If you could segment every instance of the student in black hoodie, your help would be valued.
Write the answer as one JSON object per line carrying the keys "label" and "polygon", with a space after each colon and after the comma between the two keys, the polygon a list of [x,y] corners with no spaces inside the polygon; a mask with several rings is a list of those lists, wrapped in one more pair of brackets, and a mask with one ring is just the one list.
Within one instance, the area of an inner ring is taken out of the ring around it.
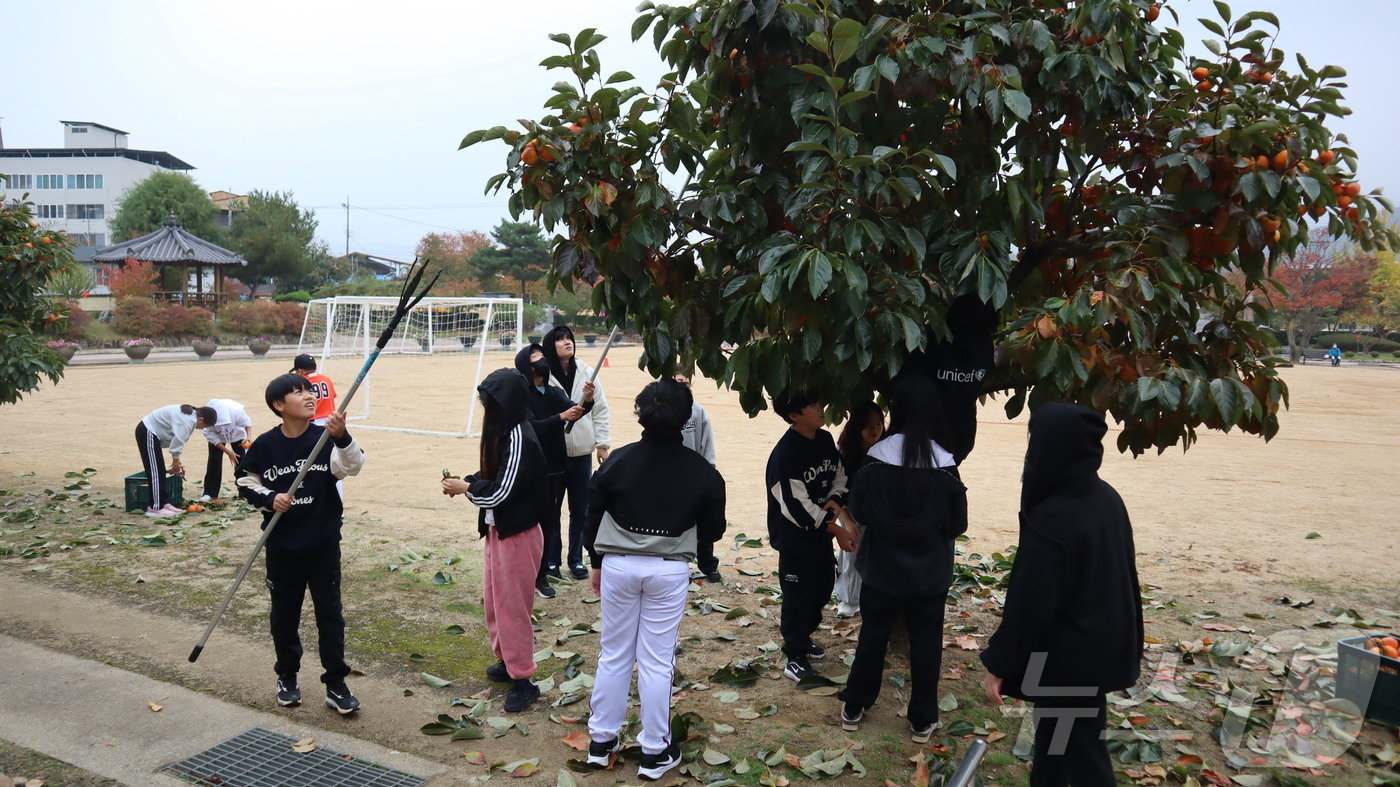
{"label": "student in black hoodie", "polygon": [[660,380],[647,385],[634,402],[643,433],[640,441],[617,449],[592,477],[584,542],[592,560],[592,587],[601,597],[602,633],[601,648],[591,704],[589,762],[606,766],[619,745],[619,733],[626,720],[629,688],[635,666],[643,727],[638,737],[643,753],[639,776],[655,780],[680,763],[680,741],[671,739],[671,701],[675,646],[690,583],[689,562],[695,559],[698,543],[714,543],[725,531],[725,489],[722,477],[706,459],[683,444],[681,430],[691,415],[692,397],[688,387],[673,380]]}
{"label": "student in black hoodie", "polygon": [[[343,715],[357,711],[361,705],[344,682],[350,670],[344,659],[345,625],[341,601],[340,532],[343,510],[336,480],[359,473],[365,454],[346,430],[343,412],[331,413],[324,427],[311,423],[318,403],[310,381],[298,374],[285,374],[273,379],[265,389],[265,403],[283,423],[257,437],[234,471],[239,495],[264,512],[262,527],[266,528],[276,511],[283,513],[266,544],[267,583],[271,602],[269,621],[276,655],[277,701],[282,706],[298,705],[302,697],[296,681],[302,654],[299,628],[304,597],[309,588],[315,614],[327,705]],[[304,460],[312,465],[293,499],[287,493]],[[332,438],[315,458],[309,456],[324,429]]]}
{"label": "student in black hoodie", "polygon": [[928,350],[924,354],[924,362],[942,401],[949,433],[948,448],[960,464],[974,448],[976,433],[976,416],[979,399],[985,392],[984,383],[994,366],[995,358],[993,334],[1000,319],[996,309],[983,302],[976,292],[955,297],[946,316],[949,338],[945,341],[930,333]]}
{"label": "student in black hoodie", "polygon": [[1117,492],[1097,475],[1102,459],[1106,422],[1099,412],[1077,405],[1050,403],[1035,409],[1030,420],[1020,513],[1020,540],[1000,626],[980,656],[988,672],[983,683],[986,695],[997,705],[1004,694],[1034,703],[1035,745],[1030,784],[1089,787],[1116,783],[1105,740],[1105,694],[1133,686],[1139,677],[1143,643],[1141,600],[1129,514]]}
{"label": "student in black hoodie", "polygon": [[767,523],[771,546],[779,552],[779,576],[783,597],[779,623],[787,662],[783,675],[795,681],[817,674],[809,660],[825,656],[825,650],[810,638],[820,625],[823,607],[830,601],[835,579],[835,560],[832,548],[833,537],[845,552],[855,549],[854,535],[842,527],[836,515],[844,504],[847,485],[841,457],[829,432],[824,430],[824,411],[814,396],[805,392],[773,398],[774,411],[791,425],[770,454],[766,469]]}
{"label": "student in black hoodie", "polygon": [[562,556],[561,511],[565,490],[565,474],[567,459],[564,429],[567,423],[577,421],[592,409],[593,384],[584,382],[584,405],[576,405],[561,388],[550,384],[550,367],[541,344],[530,344],[519,352],[515,359],[515,368],[533,384],[529,397],[530,421],[544,453],[548,475],[546,485],[549,504],[541,524],[545,540],[543,553],[535,586],[538,596],[551,599],[557,594],[549,582],[549,577],[560,578],[560,561]]}
{"label": "student in black hoodie", "polygon": [[530,679],[536,669],[532,623],[533,583],[543,549],[543,536],[539,526],[547,501],[544,492],[546,463],[534,430],[528,425],[530,383],[514,369],[500,369],[490,374],[477,389],[485,409],[480,447],[480,470],[462,479],[443,478],[442,491],[451,496],[463,494],[479,508],[478,533],[485,539],[482,583],[485,615],[492,648],[500,661],[485,670],[490,681],[514,683],[503,704],[506,712],[526,711],[541,693]]}
{"label": "student in black hoodie", "polygon": [[897,620],[903,616],[908,632],[911,684],[907,715],[914,743],[927,744],[938,719],[937,691],[941,665],[944,612],[952,576],[954,552],[953,540],[967,529],[967,499],[948,442],[947,428],[933,381],[920,370],[897,376],[890,391],[891,422],[886,436],[871,448],[853,480],[849,511],[862,529],[855,565],[861,576],[861,612],[863,621],[848,683],[840,694],[842,729],[855,731],[880,692],[887,643]]}

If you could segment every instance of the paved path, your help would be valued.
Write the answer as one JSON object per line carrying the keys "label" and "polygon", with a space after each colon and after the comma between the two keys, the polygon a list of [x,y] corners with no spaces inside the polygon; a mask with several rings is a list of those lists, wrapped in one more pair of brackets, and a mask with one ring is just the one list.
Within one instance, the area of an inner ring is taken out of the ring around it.
{"label": "paved path", "polygon": [[[299,739],[310,737],[318,744],[429,778],[448,773],[447,766],[386,748],[364,740],[299,724],[287,718],[224,702],[213,697],[118,668],[64,654],[0,634],[0,737],[102,776],[133,785],[173,785],[186,783],[157,772],[161,767],[194,754],[258,725]],[[154,713],[146,702],[155,701],[163,710]],[[312,690],[311,701],[320,700]]]}

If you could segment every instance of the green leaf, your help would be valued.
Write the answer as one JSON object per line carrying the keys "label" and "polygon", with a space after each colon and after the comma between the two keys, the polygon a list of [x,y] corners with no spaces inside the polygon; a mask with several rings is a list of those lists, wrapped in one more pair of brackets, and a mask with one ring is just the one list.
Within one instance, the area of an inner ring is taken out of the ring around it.
{"label": "green leaf", "polygon": [[853,56],[858,48],[862,29],[861,24],[854,19],[845,17],[836,22],[832,29],[832,60],[838,66]]}
{"label": "green leaf", "polygon": [[432,584],[437,585],[446,585],[453,584],[451,577],[440,571],[435,573],[432,579]]}
{"label": "green leaf", "polygon": [[453,734],[457,728],[453,725],[450,725],[438,722],[432,722],[421,726],[420,733],[427,735],[446,735]]}
{"label": "green leaf", "polygon": [[612,84],[636,79],[630,72],[624,71],[618,71],[608,77],[605,84]]}
{"label": "green leaf", "polygon": [[446,634],[455,635],[459,635],[464,634],[466,630],[462,626],[455,624],[449,626],[444,630]]}
{"label": "green leaf", "polygon": [[833,268],[826,255],[820,253],[813,256],[808,268],[808,280],[810,293],[813,299],[818,299],[825,291],[832,278]]}
{"label": "green leaf", "polygon": [[450,740],[454,741],[463,740],[473,740],[482,739],[485,737],[484,733],[478,726],[467,726],[459,727],[453,731]]}
{"label": "green leaf", "polygon": [[785,3],[782,7],[783,10],[814,20],[818,18],[816,10],[806,4],[794,2],[795,3]]}
{"label": "green leaf", "polygon": [[1022,120],[1028,120],[1032,106],[1030,99],[1026,94],[1018,90],[1007,89],[1003,91],[1003,99],[1007,108],[1015,115]]}
{"label": "green leaf", "polygon": [[452,681],[443,679],[425,672],[421,672],[420,677],[423,683],[435,688],[443,688],[452,685]]}

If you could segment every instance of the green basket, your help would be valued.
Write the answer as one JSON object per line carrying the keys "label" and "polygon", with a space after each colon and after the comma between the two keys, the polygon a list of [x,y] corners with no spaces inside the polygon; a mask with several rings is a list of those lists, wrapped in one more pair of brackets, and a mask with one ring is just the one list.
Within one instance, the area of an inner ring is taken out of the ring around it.
{"label": "green basket", "polygon": [[[1366,650],[1366,643],[1374,637],[1362,636],[1339,640],[1336,697],[1354,702],[1364,717],[1386,724],[1400,726],[1400,661]],[[1378,639],[1388,635],[1378,634],[1373,638]]]}
{"label": "green basket", "polygon": [[[152,505],[151,492],[145,470],[125,477],[125,510],[129,512],[144,510]],[[165,483],[170,491],[170,501],[174,506],[184,506],[183,493],[183,478],[167,473]]]}

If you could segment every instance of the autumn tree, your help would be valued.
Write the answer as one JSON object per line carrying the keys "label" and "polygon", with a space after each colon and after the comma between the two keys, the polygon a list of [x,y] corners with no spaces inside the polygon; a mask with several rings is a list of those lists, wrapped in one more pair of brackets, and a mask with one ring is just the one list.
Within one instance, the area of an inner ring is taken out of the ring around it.
{"label": "autumn tree", "polygon": [[1393,251],[1385,251],[1375,255],[1375,267],[1367,283],[1367,293],[1363,301],[1342,313],[1341,319],[1351,322],[1359,328],[1365,328],[1366,332],[1358,333],[1358,346],[1363,351],[1368,351],[1380,340],[1385,338],[1387,333],[1400,327],[1400,262]]}
{"label": "autumn tree", "polygon": [[593,281],[596,309],[636,324],[644,335],[644,364],[654,375],[693,365],[735,389],[750,414],[765,408],[765,395],[803,387],[820,390],[834,417],[897,374],[910,354],[948,336],[945,315],[955,297],[971,296],[993,308],[999,366],[986,389],[1010,391],[1008,414],[1044,400],[1076,401],[1112,414],[1123,425],[1118,447],[1136,452],[1192,442],[1200,425],[1273,436],[1287,392],[1268,338],[1249,317],[1248,294],[1268,284],[1274,266],[1306,243],[1305,213],[1323,220],[1330,237],[1351,236],[1368,249],[1391,235],[1371,221],[1385,204],[1353,183],[1357,156],[1326,124],[1342,114],[1343,69],[1313,66],[1272,47],[1279,22],[1268,12],[1235,13],[1218,1],[1219,19],[1206,19],[1208,60],[1189,57],[1183,33],[1166,24],[1175,12],[1143,0],[802,0],[703,0],[680,6],[641,5],[632,38],[649,36],[670,72],[652,89],[602,67],[595,30],[550,36],[562,49],[541,64],[562,73],[540,119],[471,132],[462,147],[497,138],[507,143],[506,169],[486,186],[510,191],[509,206],[553,231],[551,277]]}
{"label": "autumn tree", "polygon": [[472,262],[474,256],[480,251],[491,246],[491,238],[478,231],[451,231],[429,233],[420,240],[415,253],[418,258],[429,260],[434,268],[442,268],[444,285],[457,281],[476,281],[483,289],[490,286],[494,276],[485,273]]}
{"label": "autumn tree", "polygon": [[220,242],[223,232],[216,222],[217,208],[208,195],[193,179],[182,173],[157,171],[130,187],[119,197],[114,215],[108,221],[111,242],[115,243],[144,235],[156,230],[173,215],[185,230],[198,237],[213,242]]}
{"label": "autumn tree", "polygon": [[1313,335],[1323,326],[1335,322],[1343,312],[1360,306],[1366,302],[1370,293],[1369,280],[1375,269],[1374,255],[1356,253],[1333,242],[1322,229],[1312,232],[1307,244],[1275,265],[1274,278],[1280,288],[1267,296],[1272,302],[1272,311],[1282,319],[1286,328],[1290,359],[1294,361],[1305,360],[1303,352],[1311,342]]}
{"label": "autumn tree", "polygon": [[66,233],[42,229],[33,216],[33,203],[25,201],[0,202],[0,280],[5,284],[0,289],[0,404],[11,404],[39,386],[44,376],[56,384],[64,373],[65,363],[53,350],[45,346],[46,332],[68,327],[68,308],[47,293],[47,284],[54,275],[63,273],[74,265],[71,252],[72,244]]}
{"label": "autumn tree", "polygon": [[503,220],[492,231],[492,237],[498,245],[479,250],[472,256],[472,265],[486,281],[499,277],[507,277],[520,284],[521,298],[527,298],[527,285],[545,277],[550,265],[550,250],[537,225],[527,222],[512,222]]}

